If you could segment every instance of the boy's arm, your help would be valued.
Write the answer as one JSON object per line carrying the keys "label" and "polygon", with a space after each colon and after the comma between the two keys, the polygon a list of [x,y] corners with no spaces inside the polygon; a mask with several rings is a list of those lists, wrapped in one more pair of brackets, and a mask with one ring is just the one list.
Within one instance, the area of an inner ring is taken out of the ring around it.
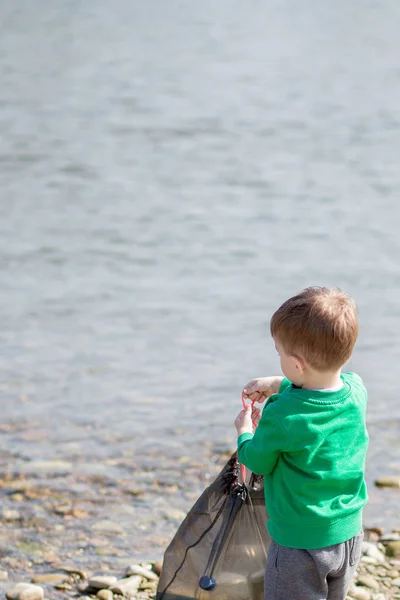
{"label": "boy's arm", "polygon": [[238,438],[238,460],[256,474],[266,475],[271,473],[275,466],[278,459],[279,455],[283,450],[284,444],[284,434],[278,418],[267,414],[271,411],[265,409],[254,433],[246,432],[241,433]]}

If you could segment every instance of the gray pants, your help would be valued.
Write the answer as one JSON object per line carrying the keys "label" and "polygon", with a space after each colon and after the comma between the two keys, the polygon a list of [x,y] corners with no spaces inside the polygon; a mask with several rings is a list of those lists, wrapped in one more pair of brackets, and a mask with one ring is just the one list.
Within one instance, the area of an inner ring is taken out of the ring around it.
{"label": "gray pants", "polygon": [[358,535],[343,543],[319,549],[309,550],[295,549],[281,546],[272,540],[269,549],[265,574],[264,591],[264,600],[345,600],[345,598],[361,554],[361,547],[364,535],[362,530]]}

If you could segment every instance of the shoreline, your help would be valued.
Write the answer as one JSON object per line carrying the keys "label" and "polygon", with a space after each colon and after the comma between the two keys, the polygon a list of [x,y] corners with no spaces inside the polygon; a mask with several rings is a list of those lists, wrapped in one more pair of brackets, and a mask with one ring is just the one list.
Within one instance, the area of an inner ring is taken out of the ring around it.
{"label": "shoreline", "polygon": [[[45,597],[49,600],[56,600],[78,598],[82,600],[155,600],[159,576],[163,560],[131,563],[128,559],[124,559],[127,564],[123,569],[98,569],[92,574],[78,567],[62,565],[54,566],[47,564],[37,565],[27,577],[14,577],[13,572],[0,569],[0,587],[3,591],[0,597],[10,600],[41,600]],[[378,528],[366,529],[362,550],[362,555],[348,595],[348,600],[383,600],[400,598],[400,528],[386,535]]]}

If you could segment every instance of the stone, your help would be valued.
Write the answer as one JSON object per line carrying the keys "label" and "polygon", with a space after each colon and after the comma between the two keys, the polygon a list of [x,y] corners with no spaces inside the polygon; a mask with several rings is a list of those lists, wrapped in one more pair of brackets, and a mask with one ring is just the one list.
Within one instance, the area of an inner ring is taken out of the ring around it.
{"label": "stone", "polygon": [[139,575],[151,581],[157,581],[158,577],[154,572],[139,565],[132,565],[128,567],[127,568],[125,574],[126,578],[132,575]]}
{"label": "stone", "polygon": [[68,574],[64,573],[47,573],[37,575],[32,578],[32,583],[45,583],[56,584],[64,582],[68,580],[69,578]]}
{"label": "stone", "polygon": [[95,531],[106,533],[124,533],[124,529],[117,523],[107,520],[102,520],[97,522],[93,525],[92,530]]}
{"label": "stone", "polygon": [[22,493],[16,492],[10,496],[10,499],[15,502],[23,502],[25,499],[24,495]]}
{"label": "stone", "polygon": [[136,594],[139,588],[142,581],[142,576],[135,575],[130,577],[122,579],[116,582],[116,584],[112,586],[111,591],[115,594],[123,596],[128,595],[132,595]]}
{"label": "stone", "polygon": [[63,567],[57,567],[62,571],[64,571],[69,574],[76,575],[82,580],[86,580],[88,578],[88,574],[83,570],[78,568],[62,566]]}
{"label": "stone", "polygon": [[21,517],[20,513],[16,510],[11,509],[7,510],[3,510],[2,515],[3,520],[8,521],[16,521],[20,519]]}
{"label": "stone", "polygon": [[356,586],[349,594],[352,599],[357,600],[370,600],[371,598],[371,593],[367,590],[365,588],[359,587]]}
{"label": "stone", "polygon": [[372,557],[365,555],[366,556],[362,556],[360,560],[365,563],[368,564],[374,564],[374,565],[378,564],[378,560],[374,557]]}
{"label": "stone", "polygon": [[362,554],[371,558],[377,559],[376,560],[376,562],[379,563],[383,564],[385,561],[385,556],[383,552],[374,544],[370,542],[366,541],[363,541],[362,546]]}
{"label": "stone", "polygon": [[387,543],[386,546],[386,554],[390,557],[400,557],[400,541],[398,540],[396,541],[392,541]]}
{"label": "stone", "polygon": [[98,590],[102,590],[107,589],[113,586],[117,582],[117,578],[114,576],[102,576],[94,576],[89,579],[87,583],[88,587]]}
{"label": "stone", "polygon": [[44,596],[44,591],[42,587],[35,585],[27,583],[18,583],[6,592],[6,598],[9,600],[43,600]]}
{"label": "stone", "polygon": [[66,582],[61,582],[57,584],[54,585],[55,589],[62,591],[68,591],[72,590],[72,587],[70,583]]}
{"label": "stone", "polygon": [[160,576],[163,563],[163,560],[161,559],[159,560],[157,560],[153,565],[153,571],[156,575]]}
{"label": "stone", "polygon": [[375,481],[375,486],[379,487],[400,488],[400,477],[398,476],[390,476],[386,477],[380,478]]}
{"label": "stone", "polygon": [[90,587],[86,581],[81,581],[77,583],[76,587],[79,593],[85,595],[98,591]]}
{"label": "stone", "polygon": [[99,600],[113,600],[113,593],[108,589],[102,589],[101,591],[100,589],[96,595]]}
{"label": "stone", "polygon": [[379,585],[375,578],[371,575],[366,574],[364,575],[359,576],[358,581],[359,585],[375,590],[379,590]]}
{"label": "stone", "polygon": [[395,579],[400,576],[400,572],[396,569],[389,569],[387,572],[387,576],[393,579]]}
{"label": "stone", "polygon": [[396,578],[391,581],[391,585],[393,585],[399,587],[400,587],[400,577],[398,577]]}
{"label": "stone", "polygon": [[8,579],[8,575],[7,571],[4,571],[0,570],[0,581],[3,580],[3,581]]}

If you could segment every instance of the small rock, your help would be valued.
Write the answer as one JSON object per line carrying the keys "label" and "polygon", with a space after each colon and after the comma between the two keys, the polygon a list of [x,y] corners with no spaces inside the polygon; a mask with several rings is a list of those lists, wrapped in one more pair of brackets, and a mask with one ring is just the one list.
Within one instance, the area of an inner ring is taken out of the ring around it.
{"label": "small rock", "polygon": [[82,580],[84,580],[88,578],[88,577],[87,573],[83,570],[78,568],[72,567],[57,567],[62,571],[64,571],[69,574],[76,575]]}
{"label": "small rock", "polygon": [[0,571],[0,580],[7,580],[8,576],[8,575],[7,571]]}
{"label": "small rock", "polygon": [[387,600],[387,599],[386,595],[381,593],[377,593],[372,595],[372,600]]}
{"label": "small rock", "polygon": [[23,502],[25,499],[24,495],[20,493],[16,492],[18,493],[13,493],[10,497],[11,500],[15,502]]}
{"label": "small rock", "polygon": [[400,577],[398,577],[396,578],[391,581],[391,585],[393,585],[399,587],[400,587]]}
{"label": "small rock", "polygon": [[88,596],[79,596],[77,600],[91,600],[93,599]]}
{"label": "small rock", "polygon": [[125,576],[128,577],[134,575],[139,575],[146,578],[148,580],[153,581],[157,581],[158,577],[154,572],[147,569],[138,565],[131,565],[126,569]]}
{"label": "small rock", "polygon": [[108,589],[102,589],[101,591],[100,589],[96,595],[99,600],[113,600],[113,593]]}
{"label": "small rock", "polygon": [[383,552],[374,544],[370,542],[364,541],[363,540],[362,547],[362,554],[372,558],[375,558],[377,562],[382,563],[386,562],[385,561],[385,556]]}
{"label": "small rock", "polygon": [[164,560],[160,559],[153,564],[153,571],[156,575],[160,576],[163,563],[163,561]]}
{"label": "small rock", "polygon": [[87,582],[81,581],[77,583],[76,587],[77,589],[80,594],[87,595],[93,592],[97,592],[97,590],[95,590],[89,586]]}
{"label": "small rock", "polygon": [[363,562],[369,564],[374,564],[374,565],[378,564],[378,560],[374,557],[371,557],[366,555],[361,557],[361,562]]}
{"label": "small rock", "polygon": [[371,588],[369,589],[379,590],[379,585],[375,578],[371,575],[365,574],[367,575],[361,575],[358,579],[358,583],[363,586],[366,587]]}
{"label": "small rock", "polygon": [[6,592],[6,596],[8,600],[43,600],[44,595],[44,591],[42,587],[36,585],[25,583],[18,583]]}
{"label": "small rock", "polygon": [[113,586],[117,582],[117,578],[114,576],[102,576],[98,575],[100,576],[95,576],[91,577],[88,581],[88,587],[98,590],[102,590],[107,589]]}
{"label": "small rock", "polygon": [[380,478],[375,481],[375,486],[379,487],[400,488],[400,477],[396,476],[388,476],[390,477],[386,477]]}
{"label": "small rock", "polygon": [[3,520],[8,521],[15,521],[20,519],[21,517],[20,513],[16,510],[11,509],[9,510],[3,510],[2,515]]}
{"label": "small rock", "polygon": [[32,578],[32,583],[47,583],[56,584],[67,581],[69,579],[68,574],[64,573],[48,573],[46,574],[41,574],[37,575]]}
{"label": "small rock", "polygon": [[131,595],[135,594],[138,590],[142,581],[142,576],[135,575],[128,578],[125,578],[118,581],[116,583],[110,590],[115,594],[123,596],[126,595]]}
{"label": "small rock", "polygon": [[392,541],[386,544],[386,554],[391,557],[400,557],[400,541]]}
{"label": "small rock", "polygon": [[63,591],[68,591],[72,589],[72,587],[70,583],[66,582],[60,582],[54,586],[55,588],[55,589]]}
{"label": "small rock", "polygon": [[371,593],[367,590],[365,588],[359,587],[356,586],[349,594],[352,599],[357,600],[370,600],[371,598]]}
{"label": "small rock", "polygon": [[124,533],[124,529],[117,523],[107,520],[97,521],[93,526],[91,530],[106,533]]}
{"label": "small rock", "polygon": [[394,579],[400,576],[400,572],[396,569],[389,569],[387,572],[387,576],[393,579]]}

